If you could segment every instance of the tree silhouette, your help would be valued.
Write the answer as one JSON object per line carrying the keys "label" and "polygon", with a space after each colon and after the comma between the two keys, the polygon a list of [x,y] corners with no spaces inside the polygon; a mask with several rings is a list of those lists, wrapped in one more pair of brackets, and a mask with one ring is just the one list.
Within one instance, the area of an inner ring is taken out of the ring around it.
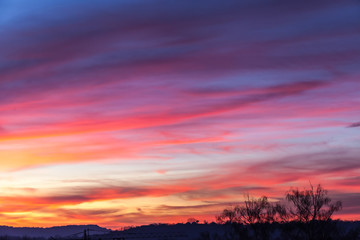
{"label": "tree silhouette", "polygon": [[224,209],[222,213],[218,216],[216,217],[216,221],[219,223],[236,223],[237,221],[237,216],[236,218],[237,213],[236,208],[232,209]]}
{"label": "tree silhouette", "polygon": [[[285,239],[305,239],[309,240],[334,239],[341,239],[332,236],[340,235],[336,233],[336,223],[330,220],[334,212],[341,210],[342,206],[341,200],[333,203],[326,190],[319,184],[315,189],[310,183],[310,189],[299,190],[298,188],[291,188],[286,194],[285,199],[291,204],[287,207],[279,202],[270,202],[266,196],[258,198],[251,198],[246,194],[246,199],[243,203],[229,209],[224,209],[220,216],[216,216],[219,223],[230,223],[233,227],[233,231],[239,239],[269,239],[276,226],[282,231],[282,237]],[[231,239],[235,239],[233,234]]]}
{"label": "tree silhouette", "polygon": [[289,219],[287,210],[283,204],[277,203],[271,203],[266,196],[258,198],[251,198],[247,195],[243,205],[237,205],[232,209],[224,209],[221,215],[216,217],[219,223],[223,223],[227,222],[232,223],[251,224],[262,223],[285,222]]}
{"label": "tree silhouette", "polygon": [[288,191],[286,195],[286,199],[294,205],[290,209],[290,213],[294,220],[302,222],[308,222],[316,220],[323,221],[330,220],[334,212],[341,210],[342,206],[341,201],[338,201],[334,204],[331,203],[331,198],[327,196],[328,192],[319,184],[316,189],[310,184],[310,189],[299,190],[298,188],[293,188]]}
{"label": "tree silhouette", "polygon": [[187,219],[187,223],[194,224],[198,224],[199,222],[200,221],[195,218],[192,217]]}
{"label": "tree silhouette", "polygon": [[310,184],[310,189],[299,190],[298,188],[293,188],[288,191],[285,198],[293,205],[289,210],[289,216],[295,221],[299,223],[296,225],[296,235],[301,237],[301,239],[315,240],[326,239],[330,239],[330,236],[334,230],[334,224],[330,220],[334,212],[341,210],[342,206],[341,200],[333,203],[330,197],[328,197],[328,192],[319,184],[316,189]]}
{"label": "tree silhouette", "polygon": [[[283,222],[287,217],[286,208],[282,205],[278,203],[271,203],[266,196],[258,198],[251,198],[247,194],[243,205],[238,205],[231,209],[224,209],[221,215],[217,217],[217,221],[221,223],[230,223],[233,225],[235,233],[240,236],[240,239],[252,239],[251,234],[256,239],[268,239],[270,236],[270,223],[279,222]],[[248,226],[252,233],[252,234],[248,232],[246,226],[244,229],[244,225]]]}

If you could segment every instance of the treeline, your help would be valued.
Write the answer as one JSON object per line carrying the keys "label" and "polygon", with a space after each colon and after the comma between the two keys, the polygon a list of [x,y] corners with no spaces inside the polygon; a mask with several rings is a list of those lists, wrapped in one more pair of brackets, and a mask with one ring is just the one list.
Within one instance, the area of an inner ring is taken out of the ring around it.
{"label": "treeline", "polygon": [[[342,209],[342,205],[341,201],[333,202],[324,188],[319,184],[315,189],[310,183],[310,188],[302,190],[296,188],[292,188],[286,193],[284,201],[274,203],[269,201],[266,196],[259,198],[251,198],[247,195],[243,204],[224,210],[217,218],[217,223],[231,225],[230,230],[222,237],[217,236],[216,239],[267,240],[279,239],[300,240],[353,240],[360,239],[359,228],[350,228],[344,229],[344,226],[331,219],[334,213]],[[203,236],[203,239],[210,239],[210,237]]]}
{"label": "treeline", "polygon": [[4,235],[0,235],[0,240],[54,240],[54,238],[38,237],[20,236],[22,237],[18,236],[12,236]]}

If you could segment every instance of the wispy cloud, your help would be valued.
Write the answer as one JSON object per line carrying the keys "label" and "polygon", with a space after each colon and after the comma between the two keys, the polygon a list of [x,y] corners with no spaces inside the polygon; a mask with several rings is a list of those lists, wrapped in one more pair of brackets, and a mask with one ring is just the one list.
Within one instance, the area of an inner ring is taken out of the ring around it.
{"label": "wispy cloud", "polygon": [[357,123],[353,123],[347,126],[349,128],[351,128],[360,127],[360,122],[355,122]]}

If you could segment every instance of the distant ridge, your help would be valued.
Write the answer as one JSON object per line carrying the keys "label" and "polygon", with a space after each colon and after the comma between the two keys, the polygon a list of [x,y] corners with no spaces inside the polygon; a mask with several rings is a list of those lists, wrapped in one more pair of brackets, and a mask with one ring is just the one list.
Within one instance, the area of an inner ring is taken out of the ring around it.
{"label": "distant ridge", "polygon": [[22,236],[31,237],[42,237],[46,238],[53,237],[65,237],[76,234],[79,236],[83,233],[85,229],[90,229],[89,234],[91,235],[100,234],[104,234],[111,231],[110,229],[103,228],[96,225],[70,225],[66,226],[56,226],[47,228],[35,227],[20,227],[0,226],[0,236],[5,236],[24,237]]}

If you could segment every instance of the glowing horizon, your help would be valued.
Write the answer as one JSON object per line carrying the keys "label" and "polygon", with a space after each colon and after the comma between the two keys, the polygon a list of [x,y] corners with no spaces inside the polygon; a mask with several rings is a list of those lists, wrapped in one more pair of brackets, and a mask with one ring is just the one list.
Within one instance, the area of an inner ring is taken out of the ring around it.
{"label": "glowing horizon", "polygon": [[290,187],[307,187],[310,180],[313,184],[321,183],[333,199],[343,201],[343,209],[334,218],[360,220],[360,64],[359,3],[354,1],[285,2],[269,1],[202,1],[196,2],[138,1],[76,2],[63,0],[30,2],[5,0],[0,3],[0,190],[0,224],[14,226],[48,226],[74,224],[92,224],[112,228],[161,222],[167,223],[184,222],[191,217],[212,222],[223,208],[240,201],[246,192],[254,196],[268,195],[272,201],[279,200]]}

